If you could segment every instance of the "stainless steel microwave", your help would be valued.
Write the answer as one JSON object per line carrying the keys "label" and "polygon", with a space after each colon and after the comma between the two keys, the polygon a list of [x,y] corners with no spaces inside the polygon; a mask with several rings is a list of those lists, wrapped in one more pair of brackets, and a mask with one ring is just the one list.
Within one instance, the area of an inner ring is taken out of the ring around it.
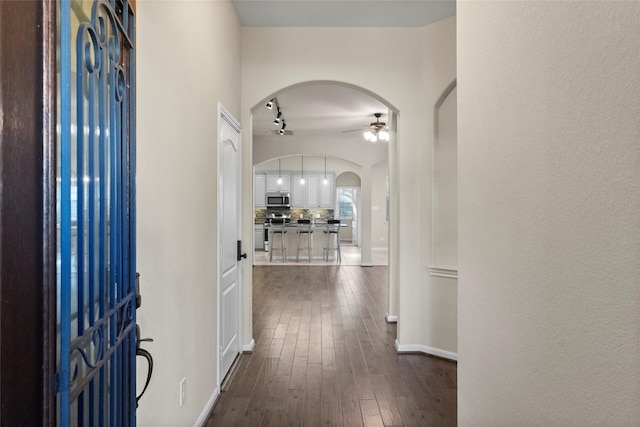
{"label": "stainless steel microwave", "polygon": [[282,192],[274,192],[272,193],[266,193],[266,204],[267,208],[290,208],[290,193]]}

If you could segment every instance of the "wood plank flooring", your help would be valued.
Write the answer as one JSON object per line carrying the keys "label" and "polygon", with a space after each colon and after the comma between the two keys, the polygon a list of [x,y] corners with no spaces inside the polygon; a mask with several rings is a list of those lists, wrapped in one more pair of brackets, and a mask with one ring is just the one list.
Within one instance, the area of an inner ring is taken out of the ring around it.
{"label": "wood plank flooring", "polygon": [[241,354],[235,375],[216,403],[204,426],[456,426],[456,413],[457,365],[453,362],[418,354],[397,354],[395,349],[396,325],[384,321],[387,305],[387,267],[332,266],[254,266],[253,271],[253,330],[256,346],[253,354]]}

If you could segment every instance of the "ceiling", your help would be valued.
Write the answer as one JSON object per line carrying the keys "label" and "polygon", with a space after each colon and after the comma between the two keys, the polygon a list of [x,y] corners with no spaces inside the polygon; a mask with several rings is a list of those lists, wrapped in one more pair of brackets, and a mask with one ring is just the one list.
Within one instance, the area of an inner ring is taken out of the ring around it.
{"label": "ceiling", "polygon": [[[390,27],[408,27],[423,26],[454,15],[456,10],[455,0],[231,0],[243,26]],[[293,87],[275,94],[277,98],[287,126],[286,130],[297,136],[359,137],[363,142],[362,133],[375,118],[374,113],[384,113],[380,120],[388,123],[388,109],[384,104],[364,92],[348,87],[325,83]],[[254,109],[253,132],[254,136],[273,136],[279,128],[273,124],[276,112],[261,105]]]}
{"label": "ceiling", "polygon": [[454,15],[456,10],[455,0],[232,0],[242,26],[298,26],[343,27],[412,27],[423,26]]}
{"label": "ceiling", "polygon": [[[315,136],[352,137],[356,136],[362,138],[362,133],[371,122],[375,121],[374,113],[384,113],[380,121],[386,121],[388,109],[384,104],[366,93],[352,88],[331,83],[318,83],[299,86],[277,93],[277,100],[286,123],[286,131],[292,131],[293,135],[300,137]],[[277,112],[275,107],[271,110],[260,104],[255,110],[253,117],[253,136],[273,136],[281,127],[272,124]],[[287,132],[286,138],[291,132]]]}

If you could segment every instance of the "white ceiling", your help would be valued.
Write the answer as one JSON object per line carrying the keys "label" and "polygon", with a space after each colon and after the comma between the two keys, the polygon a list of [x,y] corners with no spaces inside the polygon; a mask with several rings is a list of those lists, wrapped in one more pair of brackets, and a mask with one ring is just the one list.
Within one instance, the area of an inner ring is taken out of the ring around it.
{"label": "white ceiling", "polygon": [[[329,83],[322,83],[300,86],[277,93],[277,100],[287,125],[286,130],[291,130],[295,136],[321,136],[344,137],[361,136],[362,132],[375,120],[374,113],[384,113],[380,120],[386,122],[388,110],[384,104],[367,94],[352,88]],[[253,117],[253,134],[257,136],[270,136],[280,128],[272,123],[277,113],[275,106],[271,111],[262,105],[255,109]]]}
{"label": "white ceiling", "polygon": [[304,26],[337,27],[410,27],[423,26],[454,15],[456,9],[455,0],[232,0],[236,10],[242,26]]}
{"label": "white ceiling", "polygon": [[[456,14],[455,0],[232,0],[242,26],[294,26],[357,27],[406,27],[423,26]],[[380,120],[388,123],[386,106],[370,95],[351,88],[332,84],[316,84],[296,87],[275,94],[278,100],[287,125],[287,130],[298,136],[360,137],[363,142],[362,131],[376,118],[372,115],[377,112],[384,113]],[[253,123],[253,134],[257,136],[273,135],[279,128],[273,124],[276,112],[260,106],[254,110]]]}

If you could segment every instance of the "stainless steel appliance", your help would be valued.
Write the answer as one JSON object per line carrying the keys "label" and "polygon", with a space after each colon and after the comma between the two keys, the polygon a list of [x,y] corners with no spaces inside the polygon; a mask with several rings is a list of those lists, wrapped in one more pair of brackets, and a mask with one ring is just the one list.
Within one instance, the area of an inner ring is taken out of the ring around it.
{"label": "stainless steel appliance", "polygon": [[266,194],[266,208],[290,208],[290,193],[286,192],[270,192]]}

